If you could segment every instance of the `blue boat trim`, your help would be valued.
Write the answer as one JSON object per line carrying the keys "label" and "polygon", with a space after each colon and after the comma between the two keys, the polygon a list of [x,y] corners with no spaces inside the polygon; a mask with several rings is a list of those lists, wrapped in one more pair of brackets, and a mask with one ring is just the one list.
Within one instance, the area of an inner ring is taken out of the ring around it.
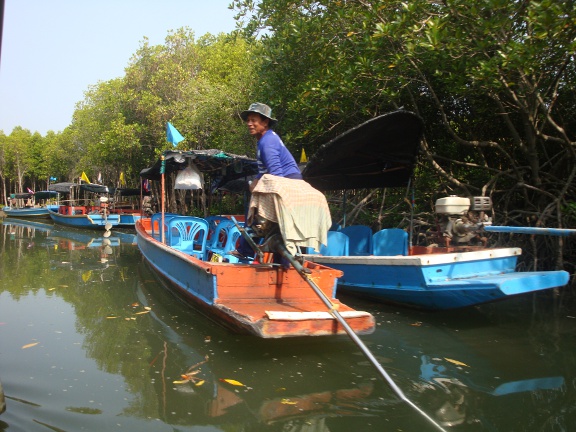
{"label": "blue boat trim", "polygon": [[396,303],[428,310],[441,310],[465,307],[501,299],[514,295],[524,294],[567,285],[570,275],[565,271],[515,272],[517,259],[521,252],[520,248],[499,248],[466,252],[429,254],[406,256],[337,256],[305,255],[306,259],[341,270],[344,274],[338,283],[340,289],[345,292],[369,297],[378,301]]}

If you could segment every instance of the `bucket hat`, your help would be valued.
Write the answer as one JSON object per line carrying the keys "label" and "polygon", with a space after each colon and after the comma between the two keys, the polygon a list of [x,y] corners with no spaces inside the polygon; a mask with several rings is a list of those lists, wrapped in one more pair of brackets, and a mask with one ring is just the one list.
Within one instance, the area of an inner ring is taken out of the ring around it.
{"label": "bucket hat", "polygon": [[278,121],[272,117],[272,109],[267,105],[263,103],[255,102],[257,103],[252,103],[248,109],[240,113],[240,117],[241,117],[243,121],[246,121],[249,113],[257,113],[262,115],[270,120],[269,125],[271,127]]}

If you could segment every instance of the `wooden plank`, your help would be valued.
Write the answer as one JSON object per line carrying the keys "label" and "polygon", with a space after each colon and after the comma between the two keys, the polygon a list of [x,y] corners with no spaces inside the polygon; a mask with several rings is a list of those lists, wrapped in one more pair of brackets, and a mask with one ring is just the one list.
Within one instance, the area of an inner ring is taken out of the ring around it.
{"label": "wooden plank", "polygon": [[[277,320],[298,321],[302,320],[325,319],[335,319],[329,312],[325,311],[303,312],[272,311],[266,311],[266,314],[270,320]],[[364,311],[343,311],[339,314],[344,318],[356,318],[368,316],[369,314]]]}

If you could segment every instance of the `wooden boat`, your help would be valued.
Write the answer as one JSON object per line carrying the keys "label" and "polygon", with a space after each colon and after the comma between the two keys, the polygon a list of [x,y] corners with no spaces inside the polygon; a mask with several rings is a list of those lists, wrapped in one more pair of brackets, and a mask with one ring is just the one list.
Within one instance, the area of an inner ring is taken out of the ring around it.
{"label": "wooden boat", "polygon": [[[239,332],[246,332],[264,338],[273,338],[343,334],[344,330],[329,312],[324,304],[295,267],[271,263],[233,260],[226,250],[218,249],[218,255],[226,258],[229,262],[212,261],[213,251],[207,241],[209,225],[204,218],[158,213],[149,218],[143,218],[136,222],[137,244],[144,257],[155,271],[166,279],[175,291],[220,322]],[[200,150],[192,152],[165,152],[160,163],[140,173],[143,178],[151,180],[161,180],[164,174],[183,169],[192,161],[206,175],[227,173],[221,183],[256,171],[256,161],[251,159],[214,150]],[[336,281],[342,272],[308,261],[304,265],[308,275],[331,301],[353,330],[359,334],[371,333],[374,329],[374,318],[370,313],[354,310],[336,299]]]}
{"label": "wooden boat", "polygon": [[57,210],[48,209],[49,215],[55,223],[71,227],[97,229],[109,229],[119,224],[120,218],[119,214],[113,214],[109,211],[108,196],[109,194],[108,187],[95,184],[59,183],[48,186],[50,190],[55,191],[62,195],[66,195],[66,199],[60,200]]}
{"label": "wooden boat", "polygon": [[[437,201],[436,211],[445,221],[445,238],[454,242],[429,247],[409,246],[409,234],[404,230],[392,228],[373,233],[369,227],[345,227],[339,231],[329,232],[327,247],[318,254],[309,254],[304,257],[313,262],[341,270],[343,275],[338,282],[339,288],[349,293],[365,296],[378,301],[395,303],[430,310],[443,310],[475,305],[508,297],[566,285],[570,275],[564,271],[516,272],[517,259],[521,254],[520,248],[490,248],[468,244],[489,221],[486,215],[488,203],[485,197],[464,198],[446,197]],[[397,111],[374,118],[343,134],[321,147],[303,170],[304,178],[318,190],[331,190],[407,186],[411,176],[423,130],[423,123],[419,117],[407,111]]]}
{"label": "wooden boat", "polygon": [[50,219],[49,209],[55,210],[59,206],[52,204],[48,204],[47,200],[51,198],[56,198],[58,194],[52,191],[40,191],[33,193],[14,194],[11,197],[11,205],[3,207],[2,211],[9,217],[23,218],[27,219],[32,218],[43,218]]}

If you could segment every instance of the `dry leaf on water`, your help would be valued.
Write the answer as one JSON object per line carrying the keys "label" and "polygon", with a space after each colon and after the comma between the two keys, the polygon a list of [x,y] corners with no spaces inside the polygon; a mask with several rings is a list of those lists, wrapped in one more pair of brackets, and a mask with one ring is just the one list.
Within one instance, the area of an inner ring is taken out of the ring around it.
{"label": "dry leaf on water", "polygon": [[231,379],[222,379],[221,377],[220,381],[223,382],[225,382],[232,385],[236,386],[240,386],[244,387],[245,385],[238,381]]}
{"label": "dry leaf on water", "polygon": [[459,361],[448,358],[444,358],[445,360],[454,364],[458,366],[460,366],[471,367],[466,364]]}
{"label": "dry leaf on water", "polygon": [[27,344],[21,347],[21,349],[26,349],[37,345],[39,343],[37,342],[33,343]]}

